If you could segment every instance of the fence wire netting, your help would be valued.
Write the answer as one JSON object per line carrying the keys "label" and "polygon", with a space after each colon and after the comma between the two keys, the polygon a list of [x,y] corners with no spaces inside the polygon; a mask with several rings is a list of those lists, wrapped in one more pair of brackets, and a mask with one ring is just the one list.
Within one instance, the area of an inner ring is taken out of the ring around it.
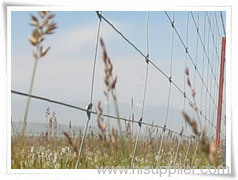
{"label": "fence wire netting", "polygon": [[[57,71],[66,74],[70,70],[71,76],[67,76],[68,80],[63,80],[60,86],[54,84],[53,80],[61,81],[60,77],[53,78],[45,76],[38,80],[45,82],[45,88],[42,92],[40,87],[36,86],[32,96],[25,91],[21,91],[12,81],[12,131],[19,126],[16,122],[20,116],[23,108],[18,104],[24,104],[27,97],[31,97],[32,101],[28,123],[34,122],[47,124],[49,120],[45,112],[48,106],[55,111],[55,119],[57,116],[58,125],[55,130],[59,136],[73,126],[77,135],[83,139],[93,133],[98,133],[97,122],[98,112],[97,105],[100,100],[102,104],[104,121],[108,123],[108,127],[113,126],[118,129],[117,120],[120,119],[123,135],[136,140],[132,159],[136,158],[136,146],[140,139],[161,139],[158,148],[158,155],[163,151],[163,142],[178,139],[174,152],[179,153],[181,142],[185,142],[185,160],[188,153],[196,155],[196,146],[197,140],[192,129],[181,113],[186,112],[193,119],[201,121],[201,126],[211,140],[215,140],[216,135],[220,69],[221,61],[222,37],[226,37],[225,26],[225,13],[218,11],[197,11],[179,12],[175,11],[155,12],[98,12],[92,12],[90,17],[93,25],[90,29],[94,37],[87,37],[88,31],[82,27],[78,28],[79,37],[74,37],[80,42],[88,38],[91,42],[85,43],[85,47],[81,47],[78,54],[76,48],[67,52],[86,57],[89,62],[81,61],[77,64],[63,55],[67,65]],[[118,77],[116,89],[120,117],[109,103],[113,101],[105,96],[104,73],[104,65],[102,59],[103,49],[100,45],[100,37],[104,42],[108,53],[113,65],[113,74]],[[225,141],[226,117],[226,77],[224,73],[224,85],[222,105],[221,132],[221,142]],[[41,71],[56,76],[53,72],[57,67],[57,62],[53,70],[43,66]],[[40,112],[41,118],[34,116],[35,111]],[[85,142],[81,140],[80,155]],[[189,73],[189,83],[186,73],[187,69]],[[91,103],[93,105],[92,110],[88,108]],[[68,50],[65,46],[61,53]],[[74,79],[73,84],[70,79],[72,75]],[[27,131],[33,134],[34,130]],[[196,92],[195,98],[192,94]],[[121,14],[119,19],[117,14]],[[54,58],[49,57],[49,61]],[[17,74],[12,76],[16,78]]]}

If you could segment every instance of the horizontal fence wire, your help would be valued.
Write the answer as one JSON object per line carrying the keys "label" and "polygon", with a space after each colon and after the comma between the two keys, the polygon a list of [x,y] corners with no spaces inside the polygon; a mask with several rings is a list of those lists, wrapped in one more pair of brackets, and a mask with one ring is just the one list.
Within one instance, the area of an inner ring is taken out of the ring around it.
{"label": "horizontal fence wire", "polygon": [[[14,90],[11,90],[11,93],[18,95],[27,97],[31,97],[31,98],[40,100],[55,104],[71,108],[82,111],[86,113],[89,111],[85,108],[84,108],[67,103],[59,101],[44,97],[40,96],[32,95],[25,93]],[[143,122],[135,120],[127,119],[129,118],[118,117],[111,115],[103,113],[102,116],[110,118],[117,120],[119,119],[119,120],[127,122],[135,123],[144,125],[156,128],[163,129],[165,127],[154,124],[145,122]],[[180,135],[180,132],[175,131],[169,128],[166,128],[166,130],[174,134],[179,135]],[[193,137],[186,135],[183,134],[182,136],[188,138],[193,138]],[[97,115],[97,112],[92,110],[91,113],[95,115]]]}

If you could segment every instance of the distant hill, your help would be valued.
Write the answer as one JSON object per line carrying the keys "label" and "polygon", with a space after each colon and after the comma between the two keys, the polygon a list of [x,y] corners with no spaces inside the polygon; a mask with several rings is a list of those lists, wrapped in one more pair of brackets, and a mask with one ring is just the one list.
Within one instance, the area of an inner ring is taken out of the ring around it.
{"label": "distant hill", "polygon": [[[44,123],[29,122],[27,125],[27,134],[30,135],[36,135],[45,134],[48,130],[48,125]],[[12,122],[11,129],[11,134],[14,135],[18,135],[16,134],[20,133],[22,126],[22,122]],[[66,130],[66,132],[70,131],[70,129],[69,125],[59,124],[58,124],[56,129],[55,131],[57,135],[62,135]],[[71,129],[71,131],[75,131],[77,133],[82,132],[84,127],[74,126],[72,126]]]}

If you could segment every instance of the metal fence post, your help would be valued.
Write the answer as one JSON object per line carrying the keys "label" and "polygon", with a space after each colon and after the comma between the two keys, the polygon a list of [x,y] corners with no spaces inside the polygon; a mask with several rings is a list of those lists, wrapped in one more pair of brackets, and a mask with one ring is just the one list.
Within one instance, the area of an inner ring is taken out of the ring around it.
{"label": "metal fence post", "polygon": [[221,123],[222,107],[223,93],[223,89],[224,75],[225,55],[226,39],[225,37],[222,37],[222,42],[221,57],[220,72],[219,89],[218,103],[217,118],[216,136],[216,146],[219,147],[220,145],[220,139]]}

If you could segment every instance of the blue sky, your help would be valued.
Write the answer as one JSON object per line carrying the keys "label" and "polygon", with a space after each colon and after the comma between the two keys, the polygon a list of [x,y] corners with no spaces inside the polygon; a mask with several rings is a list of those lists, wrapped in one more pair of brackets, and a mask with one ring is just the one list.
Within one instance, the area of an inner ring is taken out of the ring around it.
{"label": "blue sky", "polygon": [[[51,46],[51,50],[47,56],[40,60],[38,65],[33,94],[44,96],[77,105],[85,108],[89,102],[93,60],[95,47],[98,19],[95,12],[63,12],[57,11],[55,20],[58,27],[53,35],[47,37],[45,46]],[[144,59],[129,45],[107,24],[102,20],[100,36],[104,39],[108,53],[114,65],[114,75],[118,76],[117,92],[121,116],[127,118],[130,114],[130,102],[133,97],[135,108],[136,118],[139,119],[141,111],[146,68]],[[19,11],[11,14],[12,76],[12,89],[28,92],[31,74],[34,61],[31,54],[32,48],[28,40],[30,36],[32,29],[29,25],[30,19],[30,13],[36,15],[38,12],[29,12]],[[158,65],[167,74],[169,74],[171,51],[172,28],[164,12],[149,12],[149,51],[150,59]],[[149,74],[145,108],[144,121],[149,122],[153,121],[157,124],[163,126],[165,121],[165,116],[167,104],[169,82],[154,68],[149,65]],[[143,52],[145,53],[146,49],[146,12],[103,12],[103,15],[111,22]],[[32,122],[44,122],[44,112],[48,106],[56,113],[59,123],[66,124],[70,121],[75,125],[85,126],[86,116],[84,113],[35,100],[31,101],[30,114],[28,120]],[[187,18],[189,18],[188,22],[188,49],[193,59],[196,60],[196,47],[197,37],[196,30],[191,15],[186,12],[175,12],[175,25],[183,40],[186,42]],[[185,51],[177,36],[174,34],[174,46],[172,56],[172,76],[175,82],[183,89],[184,83],[185,55]],[[167,127],[180,132],[182,118],[181,113],[183,106],[183,96],[172,86],[171,91],[170,106]],[[96,67],[95,86],[93,102],[95,106],[100,99],[103,103],[103,107],[106,109],[105,98],[103,94],[105,87],[103,81],[103,63],[101,59],[102,51],[100,47],[99,48]],[[218,50],[220,50],[220,37],[216,27],[215,13],[217,17],[220,36],[222,32],[219,12],[193,12],[195,18],[197,22],[199,17],[200,32],[203,38],[204,30],[204,19],[205,15],[211,18],[212,25]],[[198,105],[210,117],[212,121],[216,122],[216,113],[212,105],[209,112],[209,99],[205,100],[205,90],[203,89],[203,99],[201,103],[201,80],[196,76],[197,99]],[[215,53],[212,36],[207,21],[205,35],[206,43],[208,54],[216,74],[218,73],[218,57]],[[19,121],[23,116],[26,99],[12,94],[12,115],[14,121]],[[203,60],[203,52],[201,44],[199,42],[197,53],[197,65],[200,72],[202,72]],[[207,59],[205,57],[204,64],[204,80],[211,79],[211,73],[208,67]],[[187,65],[190,70],[191,77],[194,77],[194,68],[188,58]],[[217,95],[214,89],[214,82],[212,81],[212,85],[209,84],[212,95],[217,99]],[[193,114],[187,102],[186,103],[186,111]],[[168,12],[169,16],[173,18],[173,12]],[[111,114],[114,110],[111,106]],[[91,123],[95,124],[94,118]],[[207,75],[207,67],[209,71]]]}

